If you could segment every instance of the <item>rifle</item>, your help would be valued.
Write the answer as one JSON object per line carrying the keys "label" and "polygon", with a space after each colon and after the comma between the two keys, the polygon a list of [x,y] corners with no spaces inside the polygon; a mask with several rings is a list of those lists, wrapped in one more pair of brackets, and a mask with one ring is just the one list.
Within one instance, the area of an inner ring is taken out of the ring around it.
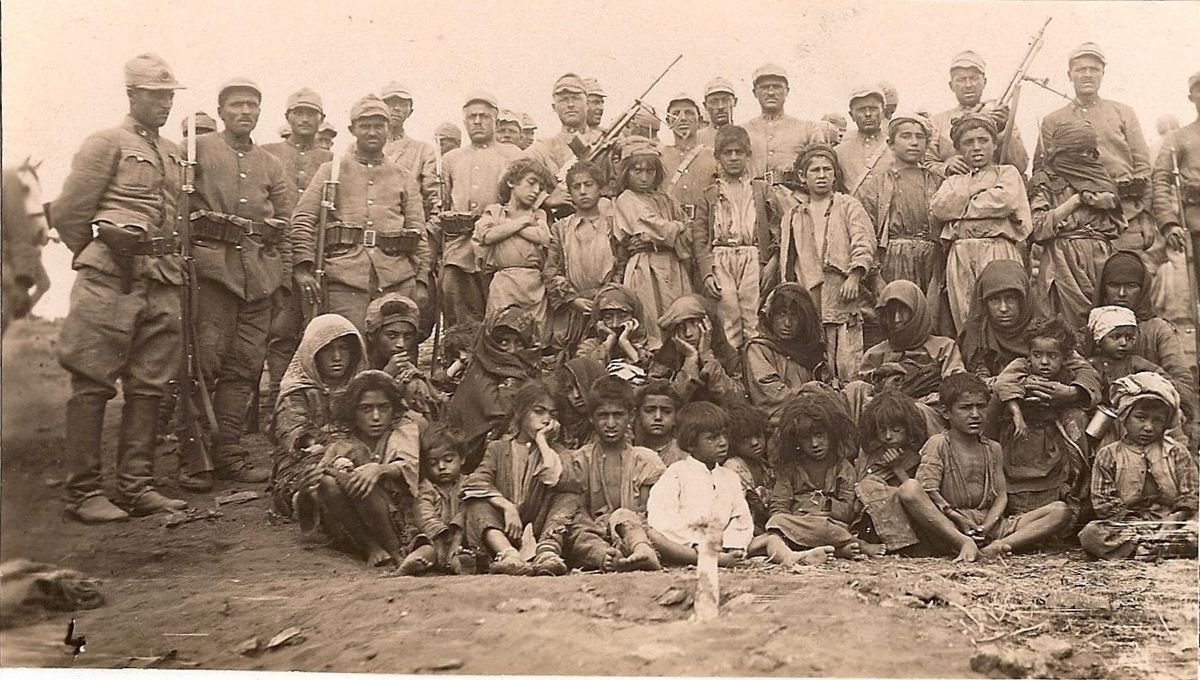
{"label": "rifle", "polygon": [[[438,214],[451,208],[451,200],[446,191],[443,157],[440,144],[440,138],[436,133],[434,137],[435,157],[435,172],[437,191],[435,207]],[[430,362],[430,374],[435,370],[437,363],[437,357],[439,350],[442,320],[441,313],[440,286],[430,285],[430,298],[427,304],[434,305],[435,313],[434,318],[433,341]],[[441,269],[441,256],[431,275],[431,283]],[[444,255],[445,241],[445,235],[443,231],[440,235],[441,244],[438,255]]]}
{"label": "rifle", "polygon": [[1021,83],[1026,77],[1033,62],[1044,43],[1044,34],[1053,17],[1047,17],[1044,23],[1034,36],[1024,57],[997,103],[1000,108],[1011,105],[1008,117],[1002,134],[998,152],[998,159],[1004,159],[1010,143],[1015,125],[1016,111],[1019,104],[1019,96]]}
{"label": "rifle", "polygon": [[325,273],[326,247],[326,232],[330,213],[335,210],[336,194],[339,181],[340,159],[335,155],[331,161],[331,169],[329,178],[324,182],[316,237],[315,250],[314,275],[316,280],[318,298],[315,309],[311,310],[310,319],[325,312],[328,308],[328,299],[324,283]]}
{"label": "rifle", "polygon": [[183,371],[185,382],[180,391],[179,405],[183,439],[180,443],[181,462],[185,463],[189,473],[211,472],[214,468],[205,436],[205,428],[198,420],[195,400],[199,400],[208,432],[213,436],[219,429],[202,369],[198,361],[196,343],[196,320],[198,308],[198,280],[192,247],[190,204],[194,192],[196,145],[195,116],[188,116],[187,155],[182,161],[184,177],[180,201],[180,211],[183,216],[178,229],[185,285],[182,303]]}
{"label": "rifle", "polygon": [[1190,306],[1194,324],[1194,338],[1196,342],[1198,356],[1200,356],[1200,291],[1197,287],[1197,283],[1195,267],[1195,258],[1197,254],[1192,246],[1186,215],[1187,206],[1184,200],[1184,193],[1177,155],[1177,148],[1172,138],[1166,142],[1171,144],[1170,152],[1172,164],[1172,181],[1175,190],[1177,207],[1179,211],[1179,226],[1183,229],[1184,233],[1182,240],[1185,268],[1187,272],[1189,288],[1193,299]]}

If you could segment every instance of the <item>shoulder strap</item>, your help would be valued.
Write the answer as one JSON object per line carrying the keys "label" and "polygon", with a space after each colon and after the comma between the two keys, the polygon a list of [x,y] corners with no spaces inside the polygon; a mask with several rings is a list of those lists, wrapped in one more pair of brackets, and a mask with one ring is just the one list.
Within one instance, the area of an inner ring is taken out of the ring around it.
{"label": "shoulder strap", "polygon": [[683,158],[679,166],[672,177],[668,185],[667,190],[668,195],[673,191],[688,169],[698,156],[706,147],[703,145],[697,145],[688,155]]}

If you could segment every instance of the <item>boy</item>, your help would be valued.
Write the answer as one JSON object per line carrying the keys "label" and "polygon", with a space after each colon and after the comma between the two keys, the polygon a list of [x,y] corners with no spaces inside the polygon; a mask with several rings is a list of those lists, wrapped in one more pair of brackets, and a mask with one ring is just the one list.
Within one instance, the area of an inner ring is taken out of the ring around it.
{"label": "boy", "polygon": [[[992,395],[984,380],[973,374],[963,373],[950,376],[943,380],[939,389],[939,398],[949,424],[949,431],[932,436],[922,449],[922,459],[914,479],[901,485],[901,502],[916,524],[918,532],[927,531],[940,543],[948,543],[959,549],[954,561],[974,562],[981,557],[993,558],[1015,550],[1036,545],[1066,528],[1072,520],[1072,512],[1063,502],[1057,501],[1015,517],[1004,517],[1008,497],[1003,454],[998,443],[983,436],[984,415]],[[920,495],[926,495],[931,504],[920,502]]]}
{"label": "boy", "polygon": [[649,448],[657,452],[664,466],[669,466],[687,457],[686,453],[680,449],[675,438],[676,415],[680,405],[677,394],[669,382],[662,380],[652,380],[638,393],[636,407],[636,419],[634,425],[635,440],[638,446]]}
{"label": "boy", "polygon": [[1184,445],[1165,435],[1167,430],[1178,425],[1180,396],[1168,379],[1151,372],[1142,372],[1113,381],[1114,402],[1125,431],[1122,440],[1103,447],[1097,453],[1091,479],[1091,499],[1098,519],[1088,524],[1079,535],[1080,544],[1089,554],[1102,559],[1125,558],[1143,555],[1195,557],[1196,553],[1197,462]]}
{"label": "boy", "polygon": [[406,575],[418,575],[434,570],[456,574],[474,574],[476,569],[475,555],[463,549],[463,542],[465,521],[462,500],[462,468],[465,461],[464,448],[465,442],[460,432],[447,425],[439,424],[424,432],[421,443],[421,461],[424,467],[416,498],[416,517],[420,533],[415,542],[416,548],[401,562],[400,571]]}
{"label": "boy", "polygon": [[518,147],[518,149],[523,149],[527,146],[522,144],[522,132],[520,115],[509,109],[501,109],[498,116],[495,131],[495,138],[498,143],[503,144],[507,144]]}
{"label": "boy", "polygon": [[719,465],[728,453],[728,415],[712,402],[693,402],[679,411],[678,420],[679,445],[689,455],[670,466],[651,490],[647,504],[649,536],[665,565],[695,565],[698,559],[697,547],[704,538],[703,523],[715,522],[723,528],[721,553],[717,564],[726,567],[733,566],[745,557],[754,530],[752,518],[737,473]]}
{"label": "boy", "polygon": [[730,419],[730,456],[722,462],[723,466],[737,473],[742,483],[743,490],[755,521],[756,533],[762,534],[768,517],[767,502],[774,475],[767,461],[767,419],[763,412],[744,401],[733,401],[725,407]]}
{"label": "boy", "polygon": [[731,346],[740,351],[757,332],[760,286],[760,278],[772,286],[777,266],[777,241],[779,217],[769,201],[769,188],[766,182],[752,179],[748,171],[751,143],[748,133],[740,126],[730,125],[719,130],[715,139],[715,152],[719,166],[718,179],[705,190],[690,224],[696,268],[696,275],[706,296],[719,301],[718,308],[724,323],[724,332]]}
{"label": "boy", "polygon": [[[597,568],[603,571],[640,569],[654,571],[662,569],[658,557],[646,534],[643,519],[650,490],[667,468],[653,450],[629,444],[628,433],[634,413],[634,394],[632,386],[619,378],[605,375],[596,380],[590,389],[589,412],[595,434],[588,444],[564,456],[564,473],[576,480],[582,489],[581,507],[586,518],[577,520],[583,531],[573,542],[577,559],[585,568]],[[618,546],[618,550],[611,550],[610,543]]]}

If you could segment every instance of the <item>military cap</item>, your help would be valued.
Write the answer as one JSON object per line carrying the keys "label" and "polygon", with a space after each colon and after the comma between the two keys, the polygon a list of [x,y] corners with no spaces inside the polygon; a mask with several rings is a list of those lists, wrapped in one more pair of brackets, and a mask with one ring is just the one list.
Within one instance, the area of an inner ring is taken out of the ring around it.
{"label": "military cap", "polygon": [[501,109],[497,117],[497,122],[512,122],[520,124],[521,122],[521,115],[510,109]]}
{"label": "military cap", "polygon": [[462,138],[461,132],[457,126],[450,122],[444,122],[436,127],[434,133],[435,137],[439,139],[453,139],[461,142]]}
{"label": "military cap", "polygon": [[350,111],[350,119],[352,123],[360,118],[371,116],[379,116],[386,119],[389,118],[390,110],[380,97],[373,94],[368,94],[355,102]]}
{"label": "military cap", "polygon": [[587,78],[583,78],[586,94],[590,96],[593,95],[604,98],[608,96],[596,78],[588,77]]}
{"label": "military cap", "polygon": [[290,125],[285,125],[279,126],[277,133],[280,138],[286,139],[291,136],[292,132]]}
{"label": "military cap", "polygon": [[198,134],[202,134],[201,130],[213,131],[214,132],[218,130],[218,126],[215,120],[210,115],[200,110],[191,116],[185,116],[181,122],[181,128],[186,134],[189,118],[195,118],[195,127]]}
{"label": "military cap", "polygon": [[624,139],[621,144],[621,153],[622,157],[628,157],[648,155],[658,157],[661,155],[657,142],[649,138],[640,136],[631,136]]}
{"label": "military cap", "polygon": [[898,90],[894,85],[887,81],[880,81],[877,86],[884,96],[885,106],[898,104]]}
{"label": "military cap", "polygon": [[1193,87],[1198,83],[1200,83],[1200,70],[1190,76],[1188,80],[1188,84],[1189,90]]}
{"label": "military cap", "polygon": [[881,103],[886,103],[886,98],[883,91],[878,85],[868,84],[864,84],[855,88],[848,99],[851,104],[856,100],[872,96],[878,97]]}
{"label": "military cap", "polygon": [[788,76],[786,70],[782,67],[776,64],[768,63],[761,66],[754,71],[752,82],[756,85],[760,79],[767,77],[776,77],[781,78],[788,83]]}
{"label": "military cap", "polygon": [[977,70],[982,74],[986,73],[986,63],[980,55],[971,50],[965,50],[955,55],[952,59],[950,65],[950,70],[959,69],[973,69]]}
{"label": "military cap", "polygon": [[322,99],[319,94],[310,88],[304,87],[288,96],[286,111],[290,111],[299,107],[305,107],[312,108],[323,114],[324,114]]}
{"label": "military cap", "polygon": [[468,94],[464,103],[464,108],[475,102],[482,102],[490,106],[495,109],[499,110],[498,100],[495,96],[488,92],[480,90],[476,90]]}
{"label": "military cap", "polygon": [[683,101],[689,102],[699,110],[701,108],[696,99],[685,93],[681,92],[672,96],[667,102],[667,108],[669,109],[672,104],[676,102]]}
{"label": "military cap", "polygon": [[226,91],[234,89],[247,89],[253,91],[261,102],[262,96],[262,92],[258,85],[253,81],[244,77],[234,77],[223,84],[218,93],[218,101],[222,98]]}
{"label": "military cap", "polygon": [[405,85],[396,81],[391,81],[385,85],[380,89],[379,98],[385,100],[389,98],[398,98],[412,101],[413,97],[409,88]]}
{"label": "military cap", "polygon": [[1105,55],[1099,45],[1093,42],[1086,42],[1073,49],[1068,59],[1068,64],[1078,58],[1084,56],[1092,56],[1098,59],[1104,66],[1107,63]]}
{"label": "military cap", "polygon": [[822,116],[821,121],[830,123],[841,130],[845,130],[848,124],[845,116],[839,113],[828,113]]}
{"label": "military cap", "polygon": [[368,335],[373,334],[383,327],[391,323],[398,322],[408,323],[415,328],[419,325],[420,310],[416,304],[411,298],[395,293],[389,293],[371,302],[367,309],[364,321],[364,329]]}
{"label": "military cap", "polygon": [[576,92],[582,94],[586,94],[587,90],[582,78],[574,73],[566,73],[558,78],[555,82],[553,87],[552,94],[556,95],[563,92]]}
{"label": "military cap", "polygon": [[538,126],[532,117],[526,113],[520,113],[520,125],[522,130],[536,130]]}
{"label": "military cap", "polygon": [[323,121],[321,125],[318,130],[318,134],[327,134],[331,137],[336,137],[338,133],[336,128],[327,121]]}
{"label": "military cap", "polygon": [[716,93],[727,93],[736,96],[736,93],[732,84],[728,79],[719,76],[712,79],[706,84],[704,94],[705,98]]}
{"label": "military cap", "polygon": [[185,89],[183,85],[177,82],[169,65],[158,55],[151,53],[143,53],[126,62],[124,69],[126,87],[150,90],[172,90]]}

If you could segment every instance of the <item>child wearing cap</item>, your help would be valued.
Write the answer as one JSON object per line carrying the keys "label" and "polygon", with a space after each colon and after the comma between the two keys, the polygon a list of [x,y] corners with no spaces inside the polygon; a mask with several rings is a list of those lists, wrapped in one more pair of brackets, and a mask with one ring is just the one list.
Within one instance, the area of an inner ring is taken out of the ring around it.
{"label": "child wearing cap", "polygon": [[521,149],[527,148],[522,145],[523,138],[521,124],[520,115],[509,109],[501,109],[496,120],[495,138],[498,143],[514,145]]}
{"label": "child wearing cap", "polygon": [[654,355],[649,368],[649,377],[670,381],[683,403],[704,400],[718,402],[741,398],[745,394],[739,376],[741,367],[739,354],[728,343],[719,328],[720,321],[699,295],[689,294],[676,299],[660,317],[659,322],[663,337],[663,345]]}
{"label": "child wearing cap", "polygon": [[420,311],[412,299],[392,293],[372,301],[367,310],[364,326],[365,336],[371,368],[385,371],[395,379],[409,408],[427,418],[435,417],[441,398],[422,372],[416,368],[418,330],[420,321]]}

